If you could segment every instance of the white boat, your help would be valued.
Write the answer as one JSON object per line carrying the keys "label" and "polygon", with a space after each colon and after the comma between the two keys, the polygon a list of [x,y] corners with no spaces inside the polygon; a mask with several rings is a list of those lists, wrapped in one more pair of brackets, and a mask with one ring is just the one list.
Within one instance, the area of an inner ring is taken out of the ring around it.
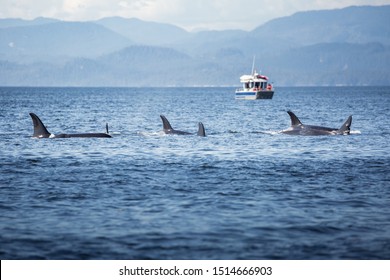
{"label": "white boat", "polygon": [[242,88],[237,89],[235,93],[235,98],[238,99],[254,100],[257,99],[272,99],[274,92],[273,86],[269,81],[268,77],[260,74],[254,69],[254,62],[253,64],[252,71],[252,75],[244,75],[240,77],[240,81],[243,85]]}

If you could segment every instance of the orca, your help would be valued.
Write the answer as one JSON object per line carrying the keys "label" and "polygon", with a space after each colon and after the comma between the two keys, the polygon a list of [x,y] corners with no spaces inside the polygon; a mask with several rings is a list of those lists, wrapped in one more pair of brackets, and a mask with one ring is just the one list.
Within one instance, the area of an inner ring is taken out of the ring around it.
{"label": "orca", "polygon": [[350,129],[352,121],[352,116],[349,116],[347,120],[344,123],[339,129],[335,128],[331,128],[319,126],[309,125],[304,125],[292,111],[286,111],[290,115],[291,121],[291,127],[285,130],[281,131],[281,133],[292,135],[316,136],[321,135],[346,135],[350,134]]}
{"label": "orca", "polygon": [[33,137],[38,138],[110,138],[112,137],[108,134],[108,124],[106,124],[106,131],[107,133],[83,133],[67,134],[63,134],[65,133],[55,135],[50,133],[42,122],[36,114],[32,113],[30,113],[31,118],[32,118],[34,130]]}
{"label": "orca", "polygon": [[[160,115],[161,118],[163,123],[163,131],[165,134],[184,135],[191,135],[194,133],[191,133],[183,131],[173,129],[170,123],[167,118],[163,115]],[[200,136],[204,137],[206,136],[205,129],[203,123],[199,122],[198,125],[198,130],[197,135]]]}

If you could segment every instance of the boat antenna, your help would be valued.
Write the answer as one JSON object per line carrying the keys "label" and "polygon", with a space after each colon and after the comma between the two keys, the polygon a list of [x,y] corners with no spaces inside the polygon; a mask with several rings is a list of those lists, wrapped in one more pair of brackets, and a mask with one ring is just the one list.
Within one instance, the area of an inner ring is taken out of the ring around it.
{"label": "boat antenna", "polygon": [[252,70],[252,76],[254,74],[255,60],[255,54],[253,57]]}

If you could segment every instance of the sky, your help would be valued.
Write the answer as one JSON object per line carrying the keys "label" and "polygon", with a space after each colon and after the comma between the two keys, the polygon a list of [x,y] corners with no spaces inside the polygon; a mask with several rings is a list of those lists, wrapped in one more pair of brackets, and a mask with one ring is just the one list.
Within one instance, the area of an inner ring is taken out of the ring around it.
{"label": "sky", "polygon": [[289,0],[0,0],[0,18],[12,18],[33,19],[37,17],[46,17],[69,21],[82,21],[95,20],[105,17],[118,16],[128,18],[137,18],[143,20],[174,24],[190,31],[205,29],[214,30],[238,29],[251,30],[272,19],[290,15],[300,11],[343,8],[349,6],[376,5],[390,5],[390,0]]}

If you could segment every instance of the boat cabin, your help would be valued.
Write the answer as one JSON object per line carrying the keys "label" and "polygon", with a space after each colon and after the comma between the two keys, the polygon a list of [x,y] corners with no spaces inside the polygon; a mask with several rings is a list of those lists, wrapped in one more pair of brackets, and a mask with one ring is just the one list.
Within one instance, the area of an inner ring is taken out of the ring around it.
{"label": "boat cabin", "polygon": [[244,87],[236,90],[236,99],[272,99],[274,93],[272,85],[268,80],[268,77],[257,73],[255,70],[252,75],[244,75],[240,77],[240,81]]}
{"label": "boat cabin", "polygon": [[261,75],[256,72],[252,75],[244,75],[240,77],[240,81],[243,85],[243,90],[270,90],[272,89],[272,85],[268,82],[268,77]]}

